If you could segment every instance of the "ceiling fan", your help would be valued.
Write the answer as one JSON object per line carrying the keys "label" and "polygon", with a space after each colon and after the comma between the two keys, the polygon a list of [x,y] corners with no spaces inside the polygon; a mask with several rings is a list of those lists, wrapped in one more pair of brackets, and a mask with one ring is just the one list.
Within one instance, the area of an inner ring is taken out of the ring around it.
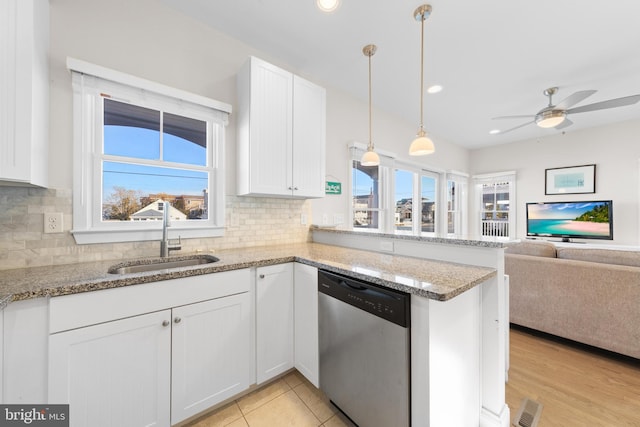
{"label": "ceiling fan", "polygon": [[539,127],[561,129],[568,127],[573,123],[567,117],[567,115],[619,107],[635,104],[640,100],[640,95],[635,95],[607,100],[574,108],[569,108],[597,92],[596,90],[589,90],[579,91],[574,93],[560,102],[556,105],[552,104],[552,96],[559,92],[556,86],[543,90],[543,94],[549,98],[549,105],[533,115],[500,116],[493,119],[504,119],[527,118],[532,120],[514,127],[498,133],[501,134],[515,130],[533,123],[536,123]]}

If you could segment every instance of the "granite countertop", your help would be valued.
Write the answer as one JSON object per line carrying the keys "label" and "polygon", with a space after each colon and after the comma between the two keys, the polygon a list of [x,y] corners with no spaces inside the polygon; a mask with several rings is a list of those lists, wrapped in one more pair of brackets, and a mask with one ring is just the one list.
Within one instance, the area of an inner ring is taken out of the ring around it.
{"label": "granite countertop", "polygon": [[[253,247],[207,253],[220,259],[216,263],[139,273],[117,274],[108,273],[109,268],[117,264],[125,266],[134,262],[104,261],[0,271],[0,309],[10,302],[41,297],[58,296],[90,291],[127,286],[164,280],[252,267],[271,265],[295,261],[348,276],[435,300],[446,301],[470,289],[496,275],[496,269],[385,254],[315,243],[304,243],[294,245]],[[170,257],[174,260],[186,257],[182,255]]]}

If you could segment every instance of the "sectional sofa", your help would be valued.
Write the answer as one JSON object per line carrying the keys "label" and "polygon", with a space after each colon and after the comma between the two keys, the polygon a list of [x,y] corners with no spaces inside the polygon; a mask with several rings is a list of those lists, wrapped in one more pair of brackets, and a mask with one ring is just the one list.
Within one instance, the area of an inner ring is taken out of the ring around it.
{"label": "sectional sofa", "polygon": [[557,246],[549,242],[524,240],[506,244],[505,257],[505,272],[509,275],[510,291],[510,319],[512,323],[625,355],[640,359],[640,251],[628,250],[588,248],[580,244]]}

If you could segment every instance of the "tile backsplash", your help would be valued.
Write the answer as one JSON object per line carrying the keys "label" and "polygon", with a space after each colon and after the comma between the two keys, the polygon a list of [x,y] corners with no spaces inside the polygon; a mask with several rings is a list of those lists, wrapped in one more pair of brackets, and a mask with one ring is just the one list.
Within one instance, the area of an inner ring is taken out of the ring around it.
{"label": "tile backsplash", "polygon": [[[159,255],[159,242],[154,241],[77,245],[70,231],[72,227],[72,194],[71,190],[0,186],[0,270],[102,260],[116,260]],[[198,250],[211,251],[233,248],[306,242],[309,238],[309,226],[301,224],[301,214],[308,219],[307,224],[311,224],[310,202],[306,200],[226,196],[226,221],[225,236],[216,238],[182,239],[182,249],[179,253],[190,253]],[[63,233],[44,234],[44,213],[63,212]]]}

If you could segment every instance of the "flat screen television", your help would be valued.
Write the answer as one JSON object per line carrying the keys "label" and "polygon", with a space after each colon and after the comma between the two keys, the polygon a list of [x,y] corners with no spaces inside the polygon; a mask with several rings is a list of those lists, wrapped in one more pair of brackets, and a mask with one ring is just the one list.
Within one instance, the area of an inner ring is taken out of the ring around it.
{"label": "flat screen television", "polygon": [[527,225],[527,236],[562,238],[563,242],[574,238],[581,239],[598,239],[613,240],[613,216],[611,199],[602,201],[543,202],[526,204]]}

